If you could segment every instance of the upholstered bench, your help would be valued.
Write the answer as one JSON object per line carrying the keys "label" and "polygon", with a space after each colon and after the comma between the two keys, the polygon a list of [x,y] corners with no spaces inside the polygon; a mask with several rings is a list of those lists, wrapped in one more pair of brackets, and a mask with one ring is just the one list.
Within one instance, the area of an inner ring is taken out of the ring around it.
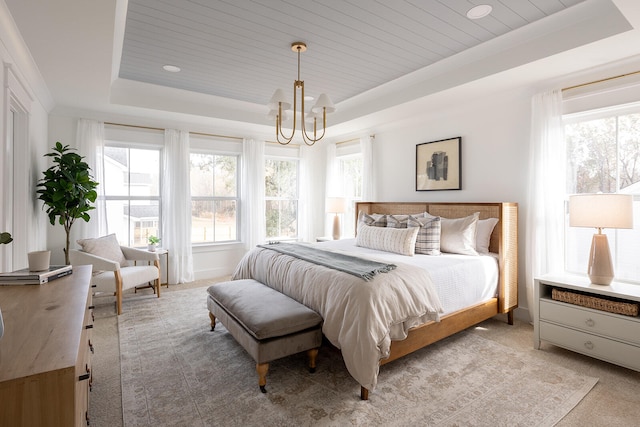
{"label": "upholstered bench", "polygon": [[270,361],[304,351],[308,353],[310,371],[315,372],[317,353],[322,341],[321,323],[322,319],[319,314],[289,297],[257,281],[250,279],[244,279],[219,283],[208,287],[207,305],[211,322],[211,330],[215,329],[216,319],[220,320],[229,332],[236,340],[253,358],[256,362],[260,390],[266,394],[266,377]]}

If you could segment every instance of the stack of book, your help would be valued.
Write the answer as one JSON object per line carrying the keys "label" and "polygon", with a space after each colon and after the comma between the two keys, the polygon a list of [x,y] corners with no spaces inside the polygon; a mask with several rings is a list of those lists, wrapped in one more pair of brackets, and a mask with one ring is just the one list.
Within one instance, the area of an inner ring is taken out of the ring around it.
{"label": "stack of book", "polygon": [[72,274],[72,265],[53,265],[55,266],[50,266],[48,270],[38,271],[31,271],[27,268],[7,273],[0,273],[0,285],[26,285],[33,284],[37,285],[44,284],[59,278]]}

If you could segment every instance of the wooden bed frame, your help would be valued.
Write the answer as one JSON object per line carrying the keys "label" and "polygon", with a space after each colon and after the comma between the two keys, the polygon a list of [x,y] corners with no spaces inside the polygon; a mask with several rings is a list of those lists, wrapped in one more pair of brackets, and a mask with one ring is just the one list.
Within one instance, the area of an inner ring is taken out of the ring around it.
{"label": "wooden bed frame", "polygon": [[[428,212],[433,215],[448,218],[462,218],[479,211],[479,219],[495,218],[499,220],[492,233],[489,248],[490,252],[497,253],[499,261],[499,285],[498,296],[486,302],[466,308],[442,317],[439,322],[429,322],[411,329],[406,339],[399,341],[392,341],[389,358],[379,361],[383,365],[472,326],[501,313],[506,313],[509,325],[513,325],[513,311],[518,305],[518,232],[518,203],[459,203],[441,202],[437,203],[419,202],[356,202],[356,224],[359,211],[369,214],[413,214]],[[368,400],[369,390],[361,386],[361,400]]]}

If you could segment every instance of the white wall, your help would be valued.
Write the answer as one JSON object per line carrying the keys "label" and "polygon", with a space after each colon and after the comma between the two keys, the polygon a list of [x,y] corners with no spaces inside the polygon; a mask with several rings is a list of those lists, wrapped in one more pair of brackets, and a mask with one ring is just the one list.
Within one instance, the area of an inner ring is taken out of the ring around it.
{"label": "white wall", "polygon": [[[7,10],[4,2],[0,2],[0,78],[3,83],[0,95],[0,181],[0,231],[11,232],[14,240],[10,245],[0,245],[0,270],[9,271],[27,267],[27,252],[46,248],[46,217],[41,211],[41,202],[37,200],[36,187],[41,171],[47,168],[47,162],[43,155],[46,149],[45,143],[47,134],[48,110],[50,96],[36,66],[23,43],[18,31]],[[9,107],[12,96],[26,113],[24,130],[19,123],[14,126],[10,125]],[[9,133],[12,129],[17,138],[10,138]]]}

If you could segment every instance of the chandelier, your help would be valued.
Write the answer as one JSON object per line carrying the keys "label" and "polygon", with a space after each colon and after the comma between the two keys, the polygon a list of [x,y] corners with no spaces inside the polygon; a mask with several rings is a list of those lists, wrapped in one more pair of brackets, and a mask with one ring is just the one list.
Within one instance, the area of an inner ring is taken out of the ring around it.
{"label": "chandelier", "polygon": [[[307,50],[306,44],[302,42],[294,42],[291,46],[292,51],[297,52],[298,70],[298,76],[294,83],[294,91],[293,104],[289,103],[285,97],[282,89],[277,89],[274,93],[268,105],[270,111],[268,117],[276,120],[276,136],[277,142],[283,145],[289,144],[295,135],[298,119],[300,119],[300,128],[304,143],[310,146],[324,137],[326,128],[326,115],[335,111],[335,106],[326,94],[321,94],[309,112],[305,116],[305,101],[304,82],[300,78],[300,54]],[[293,124],[291,134],[288,136],[284,134],[282,125],[283,121],[287,119],[286,113],[293,105]],[[301,93],[299,117],[297,109],[298,105],[297,99],[298,89]],[[318,119],[322,119],[322,132],[318,137]],[[313,126],[313,136],[311,137],[306,126]]]}

